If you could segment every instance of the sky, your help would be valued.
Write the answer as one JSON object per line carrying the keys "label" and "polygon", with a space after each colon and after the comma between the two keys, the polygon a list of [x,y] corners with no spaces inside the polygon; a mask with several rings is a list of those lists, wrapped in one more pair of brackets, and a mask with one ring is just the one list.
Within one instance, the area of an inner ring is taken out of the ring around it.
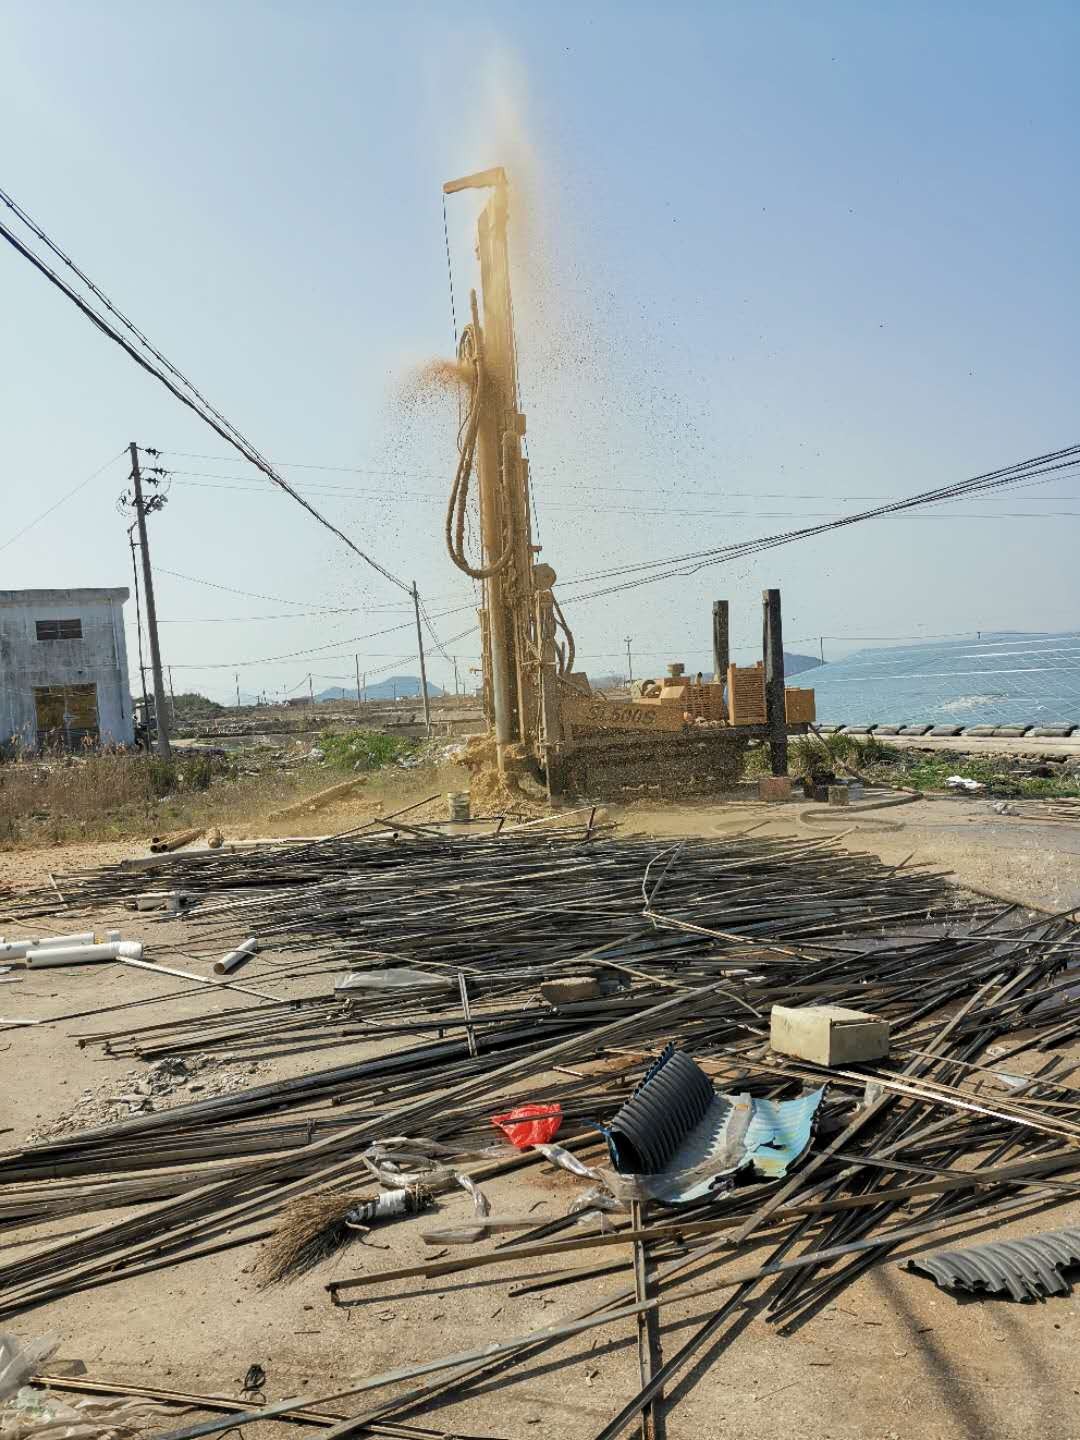
{"label": "sky", "polygon": [[[1075,442],[1080,305],[1076,284],[1079,11],[1074,4],[593,4],[139,3],[0,0],[2,185],[327,518],[425,598],[431,680],[476,683],[476,595],[444,552],[443,512],[455,462],[456,400],[418,379],[425,363],[454,351],[448,253],[458,327],[477,279],[472,246],[476,193],[442,199],[443,180],[501,163],[510,172],[512,265],[522,389],[542,558],[554,567],[585,671],[625,673],[627,636],[637,676],[709,656],[712,599],[729,599],[735,656],[749,662],[760,648],[761,589],[782,588],[786,648],[835,657],[871,640],[984,630],[1077,628],[1080,481],[1062,480],[855,528],[579,605],[590,572],[780,531],[957,480]],[[352,682],[353,673],[417,673],[410,601],[233,453],[6,245],[0,247],[0,563],[3,588],[130,585],[127,442],[161,450],[168,504],[149,523],[163,651],[176,691],[280,697]],[[135,605],[127,604],[128,655],[135,669]]]}

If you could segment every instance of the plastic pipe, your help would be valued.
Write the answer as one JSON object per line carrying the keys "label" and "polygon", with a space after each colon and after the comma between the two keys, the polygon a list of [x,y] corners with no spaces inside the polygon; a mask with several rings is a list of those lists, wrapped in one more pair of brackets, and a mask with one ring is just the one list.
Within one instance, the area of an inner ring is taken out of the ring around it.
{"label": "plastic pipe", "polygon": [[93,943],[96,937],[94,932],[84,932],[79,934],[5,941],[0,941],[0,960],[24,958],[30,950]]}
{"label": "plastic pipe", "polygon": [[252,936],[244,940],[240,946],[229,952],[214,964],[213,972],[219,975],[228,973],[237,968],[258,952],[259,944],[256,937]]}
{"label": "plastic pipe", "polygon": [[164,909],[172,914],[179,914],[189,903],[191,898],[188,892],[180,891],[148,891],[135,897],[135,905],[138,910],[143,911]]}
{"label": "plastic pipe", "polygon": [[142,958],[143,948],[141,942],[113,940],[104,943],[55,946],[29,952],[25,958],[28,969],[96,962],[113,961],[121,958],[138,960]]}

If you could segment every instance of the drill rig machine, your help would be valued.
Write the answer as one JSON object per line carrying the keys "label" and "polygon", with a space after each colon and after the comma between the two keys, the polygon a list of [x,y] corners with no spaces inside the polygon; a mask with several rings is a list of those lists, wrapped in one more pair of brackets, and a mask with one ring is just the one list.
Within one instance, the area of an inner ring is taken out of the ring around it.
{"label": "drill rig machine", "polygon": [[[470,318],[460,338],[457,359],[466,394],[458,441],[459,455],[446,517],[445,539],[456,568],[484,586],[480,613],[484,710],[502,772],[526,768],[545,782],[551,797],[580,790],[595,794],[631,786],[659,786],[670,793],[720,789],[738,777],[749,739],[770,737],[774,771],[786,773],[786,736],[808,728],[801,716],[791,725],[786,714],[778,591],[766,592],[765,619],[765,665],[761,668],[762,714],[752,713],[749,724],[732,724],[723,700],[728,658],[716,646],[712,684],[695,686],[683,680],[676,665],[666,683],[634,703],[619,703],[591,695],[587,679],[574,671],[574,639],[554,593],[555,571],[538,559],[540,547],[534,542],[527,457],[521,452],[526,420],[520,409],[508,246],[509,186],[504,168],[497,167],[445,183],[445,195],[476,189],[490,191],[479,217],[476,236],[481,289],[470,293]],[[465,552],[466,511],[475,474],[480,525],[480,563],[473,564]]]}

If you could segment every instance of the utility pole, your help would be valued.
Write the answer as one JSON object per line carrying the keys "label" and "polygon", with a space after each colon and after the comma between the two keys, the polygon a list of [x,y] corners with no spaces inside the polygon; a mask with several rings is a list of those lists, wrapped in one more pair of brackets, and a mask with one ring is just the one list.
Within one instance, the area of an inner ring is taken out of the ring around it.
{"label": "utility pole", "polygon": [[725,685],[727,681],[727,672],[730,661],[729,620],[729,603],[725,600],[715,600],[713,604],[713,680],[715,684]]}
{"label": "utility pole", "polygon": [[143,581],[154,688],[158,754],[164,759],[172,758],[164,701],[165,690],[159,644],[157,620],[145,518],[138,447],[135,442],[130,442],[129,449],[134,487],[136,515],[142,558]]}
{"label": "utility pole", "polygon": [[459,682],[458,661],[456,656],[452,656],[454,675],[455,697],[459,696],[460,693]]}
{"label": "utility pole", "polygon": [[819,638],[819,652],[820,662],[824,664],[823,640],[823,636]]}
{"label": "utility pole", "polygon": [[172,726],[175,730],[176,722],[175,695],[174,693],[173,680],[171,666],[168,666],[168,683],[170,698],[171,710],[170,710]]}
{"label": "utility pole", "polygon": [[356,678],[356,697],[358,710],[361,706],[361,687],[359,661],[359,657],[357,653],[354,655]]}
{"label": "utility pole", "polygon": [[362,685],[363,699],[366,704],[367,699],[366,690],[366,672],[364,672],[362,678]]}
{"label": "utility pole", "polygon": [[632,637],[625,637],[625,641],[627,654],[628,672],[628,684],[632,684],[633,680],[632,659],[631,649]]}
{"label": "utility pole", "polygon": [[132,561],[137,623],[137,643],[142,699],[142,710],[143,722],[146,727],[147,742],[149,746],[152,737],[147,700],[146,677],[146,669],[144,661],[140,593],[136,555],[136,548],[133,534],[134,524],[128,530]]}
{"label": "utility pole", "polygon": [[786,712],[786,701],[780,589],[768,589],[762,592],[763,610],[763,639],[764,679],[772,774],[778,776],[788,774],[788,746]]}
{"label": "utility pole", "polygon": [[418,591],[415,579],[412,586],[412,596],[414,604],[421,676],[421,685],[425,725],[428,736],[432,733],[425,660]]}
{"label": "utility pole", "polygon": [[309,682],[309,701],[313,709],[314,707],[313,682],[313,675],[309,672],[308,680]]}
{"label": "utility pole", "polygon": [[235,681],[236,701],[237,708],[240,708],[239,675],[237,671],[234,676]]}

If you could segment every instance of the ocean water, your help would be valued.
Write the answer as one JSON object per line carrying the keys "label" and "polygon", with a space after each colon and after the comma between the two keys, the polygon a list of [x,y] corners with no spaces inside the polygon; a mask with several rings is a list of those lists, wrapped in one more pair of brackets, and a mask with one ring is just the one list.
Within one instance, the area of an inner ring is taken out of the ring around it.
{"label": "ocean water", "polygon": [[865,650],[815,670],[803,680],[816,690],[818,720],[823,723],[856,724],[954,723],[958,725],[1080,723],[1080,632],[1049,635],[1010,633]]}

